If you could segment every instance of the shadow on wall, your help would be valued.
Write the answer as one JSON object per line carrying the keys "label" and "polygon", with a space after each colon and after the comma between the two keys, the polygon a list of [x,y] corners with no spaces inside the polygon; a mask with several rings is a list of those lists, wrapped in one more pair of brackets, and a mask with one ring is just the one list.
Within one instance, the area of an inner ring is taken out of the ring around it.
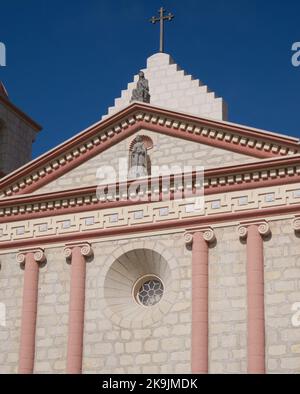
{"label": "shadow on wall", "polygon": [[[109,318],[117,324],[127,328],[129,327],[140,328],[150,325],[159,320],[170,310],[176,297],[173,292],[172,279],[172,273],[168,263],[163,256],[154,250],[146,249],[135,249],[124,254],[114,261],[107,273],[104,284],[104,297],[110,314]],[[147,290],[152,296],[152,289],[154,293],[157,289],[158,302],[150,306],[144,305],[138,295],[141,291],[146,290],[145,295],[147,299]]]}

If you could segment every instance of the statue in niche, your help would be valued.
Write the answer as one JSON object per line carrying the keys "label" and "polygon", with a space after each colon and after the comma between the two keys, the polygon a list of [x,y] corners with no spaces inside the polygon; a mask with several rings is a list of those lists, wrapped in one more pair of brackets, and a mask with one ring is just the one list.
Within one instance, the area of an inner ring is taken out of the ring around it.
{"label": "statue in niche", "polygon": [[147,150],[141,136],[137,136],[130,155],[130,161],[129,178],[132,179],[141,177],[148,176],[147,165],[148,160]]}
{"label": "statue in niche", "polygon": [[144,72],[140,71],[139,74],[139,79],[137,83],[137,87],[133,90],[132,94],[131,101],[138,101],[146,103],[150,103],[150,99],[149,88],[148,80],[145,77]]}

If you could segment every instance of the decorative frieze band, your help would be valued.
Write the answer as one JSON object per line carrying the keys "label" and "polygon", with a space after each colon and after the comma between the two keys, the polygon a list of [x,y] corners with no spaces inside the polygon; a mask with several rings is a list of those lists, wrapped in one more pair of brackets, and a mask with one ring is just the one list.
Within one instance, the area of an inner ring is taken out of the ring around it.
{"label": "decorative frieze band", "polygon": [[5,243],[33,239],[41,239],[58,236],[77,234],[81,233],[84,240],[86,233],[98,230],[114,229],[127,227],[132,229],[141,225],[148,225],[161,224],[161,228],[165,222],[174,222],[174,226],[189,219],[202,219],[211,223],[213,217],[217,223],[225,220],[224,215],[234,215],[237,221],[245,220],[250,216],[259,218],[267,212],[268,217],[274,217],[284,213],[294,215],[300,203],[300,185],[287,185],[280,188],[276,187],[249,191],[228,193],[224,196],[206,196],[202,206],[195,206],[195,200],[179,200],[144,204],[96,210],[94,206],[90,206],[89,210],[61,215],[52,212],[51,216],[44,214],[40,217],[28,216],[22,222],[20,217],[3,218],[4,223],[0,223],[0,246]]}
{"label": "decorative frieze band", "polygon": [[[46,216],[55,213],[80,210],[103,209],[112,206],[120,206],[140,204],[144,202],[161,201],[166,200],[166,192],[169,196],[169,200],[178,199],[177,195],[189,194],[193,197],[204,194],[208,196],[215,194],[228,193],[232,190],[243,190],[244,195],[251,193],[252,188],[262,188],[267,185],[271,191],[263,194],[270,194],[269,202],[272,202],[271,189],[273,182],[275,186],[280,181],[281,186],[296,192],[294,199],[300,198],[300,190],[293,186],[289,186],[294,175],[296,184],[300,179],[300,166],[296,166],[280,170],[275,169],[262,171],[256,171],[245,174],[205,178],[203,182],[200,182],[196,174],[191,175],[185,174],[185,188],[178,182],[176,177],[172,177],[169,182],[157,181],[157,178],[142,180],[139,189],[132,190],[131,183],[125,184],[117,184],[116,187],[102,185],[100,194],[97,198],[97,191],[96,187],[86,189],[69,191],[65,193],[60,192],[42,196],[25,196],[21,198],[16,198],[0,200],[0,219],[8,220],[13,217],[28,216],[42,215]],[[284,179],[286,176],[288,184],[284,186]],[[182,181],[182,174],[178,179]],[[261,189],[254,193],[259,194]],[[262,180],[261,184],[258,182]]]}

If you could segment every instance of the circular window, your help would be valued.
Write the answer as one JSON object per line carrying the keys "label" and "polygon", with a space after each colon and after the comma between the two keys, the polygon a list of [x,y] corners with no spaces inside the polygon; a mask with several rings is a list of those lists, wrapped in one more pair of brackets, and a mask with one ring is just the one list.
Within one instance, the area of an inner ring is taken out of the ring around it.
{"label": "circular window", "polygon": [[152,275],[148,275],[139,279],[134,286],[133,291],[135,299],[139,304],[147,307],[156,305],[162,299],[164,288],[162,281],[157,277]]}

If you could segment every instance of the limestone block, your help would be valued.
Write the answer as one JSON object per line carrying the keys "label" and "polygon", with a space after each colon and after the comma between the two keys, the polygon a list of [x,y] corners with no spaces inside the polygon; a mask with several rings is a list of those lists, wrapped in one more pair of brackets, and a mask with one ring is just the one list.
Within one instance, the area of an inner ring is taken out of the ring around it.
{"label": "limestone block", "polygon": [[[202,86],[201,82],[184,72],[174,61],[168,54],[162,53],[158,53],[147,59],[147,67],[142,70],[149,82],[149,86],[151,98],[151,104],[165,107],[183,112],[187,112],[199,116],[214,118],[220,120],[226,120],[227,112],[227,108],[225,103],[222,98],[216,98],[214,92],[209,92],[206,86]],[[132,93],[138,79],[138,75],[135,75],[132,82],[128,84],[127,89],[121,92],[121,97],[115,100],[115,106],[108,108],[108,114],[111,115],[130,104]],[[187,98],[192,96],[194,100],[198,97],[198,101],[188,100]],[[172,97],[165,94],[167,92],[172,92]],[[195,107],[193,103],[197,104]],[[103,118],[107,117],[106,114]]]}

